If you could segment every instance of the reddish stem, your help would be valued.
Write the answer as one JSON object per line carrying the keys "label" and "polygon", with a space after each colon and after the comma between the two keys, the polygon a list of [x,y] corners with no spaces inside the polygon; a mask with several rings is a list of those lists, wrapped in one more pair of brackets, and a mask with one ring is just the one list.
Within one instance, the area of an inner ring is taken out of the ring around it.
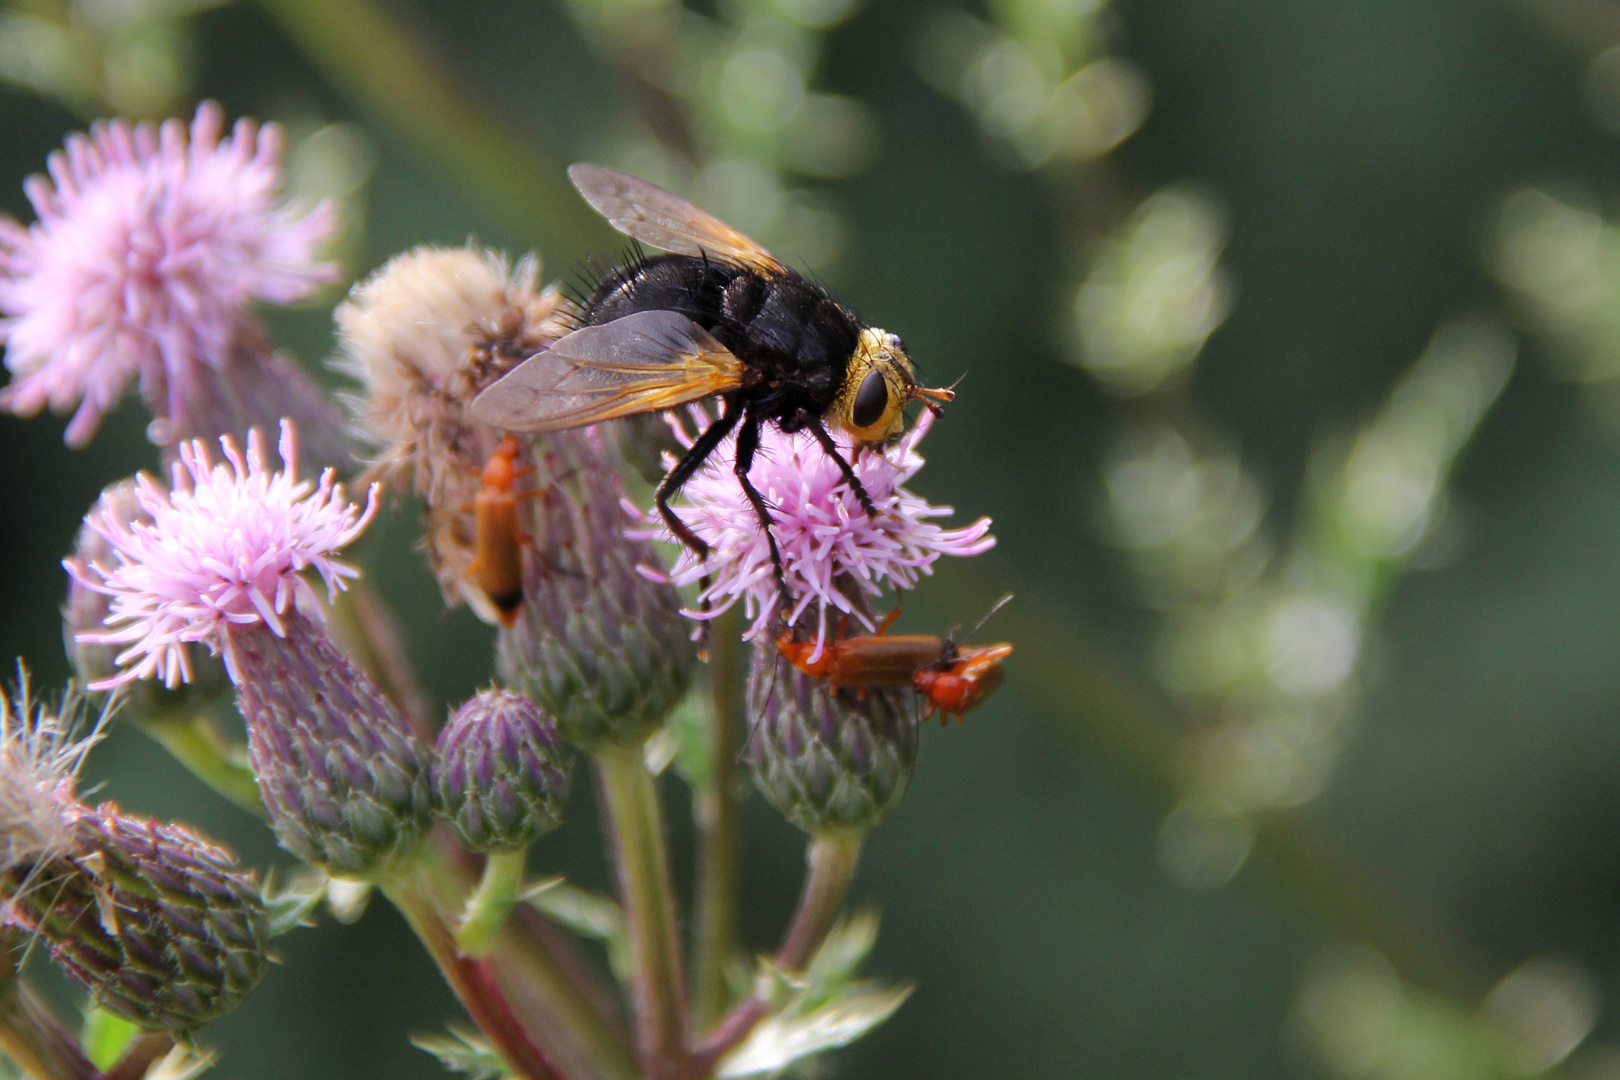
{"label": "reddish stem", "polygon": [[433,906],[407,887],[388,891],[425,945],[468,1014],[504,1060],[516,1073],[531,1080],[565,1080],[564,1074],[558,1070],[517,1019],[486,960],[465,957],[456,947],[453,936]]}

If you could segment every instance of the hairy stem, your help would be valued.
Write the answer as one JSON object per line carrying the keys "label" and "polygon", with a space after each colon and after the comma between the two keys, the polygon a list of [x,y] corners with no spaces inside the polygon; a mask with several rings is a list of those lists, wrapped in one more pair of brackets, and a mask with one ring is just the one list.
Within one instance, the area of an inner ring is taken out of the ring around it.
{"label": "hairy stem", "polygon": [[[797,910],[774,959],[783,969],[802,970],[824,942],[838,914],[857,865],[863,837],[859,834],[813,836],[806,853],[808,869]],[[730,1011],[693,1055],[693,1077],[708,1077],[730,1050],[741,1042],[765,1015],[769,1004],[756,993]]]}
{"label": "hairy stem", "polygon": [[857,865],[863,838],[863,833],[817,835],[811,840],[806,853],[808,870],[798,909],[776,956],[777,965],[787,969],[802,970],[826,938],[837,916]]}
{"label": "hairy stem", "polygon": [[[639,1072],[627,1035],[609,1000],[598,991],[598,981],[575,956],[566,937],[539,919],[529,919],[532,909],[521,905],[494,936],[488,955],[482,959],[523,1028],[567,1077],[601,1080],[638,1080]],[[424,851],[419,890],[424,903],[444,921],[474,885],[472,858],[451,843],[443,828],[434,832],[438,842]],[[438,887],[435,896],[429,897],[428,882]]]}
{"label": "hairy stem", "polygon": [[738,889],[740,857],[735,773],[743,729],[741,615],[735,607],[716,619],[710,631],[710,676],[712,699],[712,724],[708,734],[708,773],[705,784],[694,793],[694,814],[698,847],[693,925],[693,1028],[696,1033],[708,1030],[721,1016],[729,1000],[728,969],[738,955]]}
{"label": "hairy stem", "polygon": [[455,935],[456,942],[463,953],[475,957],[484,955],[515,905],[522,885],[527,851],[527,846],[516,851],[492,854],[487,857],[481,881],[475,893],[469,898],[465,912]]}
{"label": "hairy stem", "polygon": [[679,1080],[687,1074],[687,1017],[681,956],[661,811],[654,779],[646,768],[640,743],[626,746],[608,746],[594,754],[606,808],[607,826],[631,943],[637,1038],[647,1080]]}

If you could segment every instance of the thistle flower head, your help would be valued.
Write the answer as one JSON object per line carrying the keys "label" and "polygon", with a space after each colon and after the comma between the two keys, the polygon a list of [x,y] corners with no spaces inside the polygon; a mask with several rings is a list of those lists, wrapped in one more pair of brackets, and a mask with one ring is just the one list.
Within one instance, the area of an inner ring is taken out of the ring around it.
{"label": "thistle flower head", "polygon": [[[797,601],[787,620],[796,625],[809,616],[816,621],[818,642],[829,629],[829,615],[849,615],[872,628],[861,603],[849,591],[877,597],[885,587],[911,589],[942,555],[975,556],[994,546],[988,517],[957,529],[944,528],[930,520],[951,514],[951,508],[932,505],[902,486],[925,464],[916,448],[932,425],[933,415],[926,412],[908,433],[889,449],[867,449],[852,466],[879,513],[869,516],[836,463],[809,431],[787,435],[773,425],[764,426],[749,477],[770,508],[788,589]],[[706,562],[684,548],[670,579],[684,586],[711,574],[713,583],[700,594],[696,617],[711,617],[742,600],[752,622],[745,638],[760,639],[776,616],[777,592],[767,535],[734,474],[736,440],[734,435],[723,442],[681,490],[686,504],[676,512],[712,550]],[[675,541],[654,512],[638,515],[651,529],[634,534]],[[847,461],[853,453],[850,436],[836,431],[832,437]],[[693,444],[692,432],[676,427],[684,446]],[[708,420],[701,410],[692,411],[701,423]]]}
{"label": "thistle flower head", "polygon": [[203,103],[189,127],[173,119],[158,127],[114,121],[93,126],[89,134],[74,135],[48,162],[49,177],[35,176],[26,187],[38,220],[28,228],[6,218],[0,224],[0,330],[13,380],[0,394],[0,407],[28,416],[47,406],[59,413],[76,410],[65,437],[70,445],[84,444],[136,375],[160,415],[172,417],[187,398],[199,364],[217,367],[224,362],[239,320],[251,301],[292,302],[335,276],[337,268],[314,257],[334,226],[333,209],[324,205],[306,214],[279,204],[281,136],[278,128],[240,120],[231,135],[222,139],[223,113],[216,103]]}
{"label": "thistle flower head", "polygon": [[315,569],[331,597],[359,572],[333,555],[362,532],[376,508],[376,489],[372,488],[364,511],[347,500],[328,469],[317,484],[297,479],[295,438],[291,424],[283,423],[279,446],[282,470],[273,473],[266,462],[262,435],[250,431],[245,459],[229,436],[220,439],[225,462],[212,462],[202,441],[184,444],[168,492],[146,474],[137,478],[136,499],[147,520],[125,520],[102,505],[85,523],[112,548],[112,564],[97,559],[63,564],[84,586],[111,597],[104,631],[79,632],[79,642],[125,645],[115,660],[125,670],[92,686],[104,690],[132,680],[159,676],[171,687],[191,677],[187,643],[202,642],[217,652],[222,627],[262,622],[277,636],[283,633],[283,617],[300,593],[311,589],[301,573]]}

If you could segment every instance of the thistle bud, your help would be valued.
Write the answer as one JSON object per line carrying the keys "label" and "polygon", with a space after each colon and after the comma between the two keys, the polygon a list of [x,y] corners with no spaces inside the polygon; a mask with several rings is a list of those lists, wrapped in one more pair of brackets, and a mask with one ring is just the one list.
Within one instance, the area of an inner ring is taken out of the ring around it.
{"label": "thistle bud", "polygon": [[486,853],[519,850],[558,825],[569,785],[569,764],[554,722],[523,697],[502,689],[483,690],[459,709],[440,733],[432,776],[438,812],[468,848]]}
{"label": "thistle bud", "polygon": [[797,670],[772,643],[754,644],[747,696],[751,733],[747,746],[754,781],[768,801],[793,823],[813,835],[867,830],[881,822],[902,798],[916,761],[919,725],[914,697],[910,690],[837,691]]}
{"label": "thistle bud", "polygon": [[631,743],[646,739],[685,693],[695,655],[674,586],[641,571],[659,563],[646,541],[626,538],[620,501],[622,485],[616,463],[590,432],[565,431],[551,434],[539,445],[544,491],[529,510],[537,557],[525,562],[523,607],[512,626],[499,634],[497,665],[503,678],[556,717],[560,730],[569,741],[587,748],[606,742]]}
{"label": "thistle bud", "polygon": [[343,877],[384,875],[415,850],[426,831],[432,801],[428,780],[429,752],[411,733],[397,711],[358,667],[336,648],[319,624],[296,610],[281,618],[281,635],[263,622],[223,626],[223,650],[249,734],[249,759],[281,845],[297,857]]}
{"label": "thistle bud", "polygon": [[71,846],[50,861],[27,868],[14,868],[5,883],[22,885],[13,898],[14,919],[49,942],[53,959],[104,1008],[147,1029],[189,1030],[235,1009],[267,971],[269,931],[264,904],[252,876],[235,871],[232,856],[183,827],[125,816],[109,803],[74,814]]}
{"label": "thistle bud", "polygon": [[92,810],[77,801],[73,781],[86,751],[99,737],[100,728],[81,731],[79,702],[71,697],[54,711],[31,703],[25,678],[14,698],[0,692],[0,923],[37,935],[49,945],[53,958],[104,1008],[149,1029],[188,1030],[235,1008],[265,973],[269,930],[264,905],[252,875],[236,872],[231,856],[183,827],[125,816],[109,803]]}

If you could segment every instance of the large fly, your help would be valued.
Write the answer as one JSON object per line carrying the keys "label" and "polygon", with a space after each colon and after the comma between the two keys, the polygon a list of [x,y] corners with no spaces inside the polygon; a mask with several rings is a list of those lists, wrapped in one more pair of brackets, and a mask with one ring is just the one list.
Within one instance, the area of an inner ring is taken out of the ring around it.
{"label": "large fly", "polygon": [[920,388],[901,338],[866,324],[819,285],[808,281],[751,240],[693,205],[648,181],[600,166],[576,163],[568,173],[583,197],[619,231],[666,254],[637,259],[608,273],[582,307],[577,328],[479,393],[470,407],[475,418],[505,430],[539,434],[719,397],[720,412],[658,485],[654,503],[671,533],[702,559],[710,549],[670,507],[669,501],[730,433],[737,431],[735,473],[765,532],[784,606],[789,600],[769,507],[748,478],[764,422],[774,422],[786,433],[809,431],[836,463],[869,516],[877,509],[828,429],[847,431],[857,448],[889,442],[904,430],[904,407],[919,398],[932,408],[953,398],[951,390]]}

